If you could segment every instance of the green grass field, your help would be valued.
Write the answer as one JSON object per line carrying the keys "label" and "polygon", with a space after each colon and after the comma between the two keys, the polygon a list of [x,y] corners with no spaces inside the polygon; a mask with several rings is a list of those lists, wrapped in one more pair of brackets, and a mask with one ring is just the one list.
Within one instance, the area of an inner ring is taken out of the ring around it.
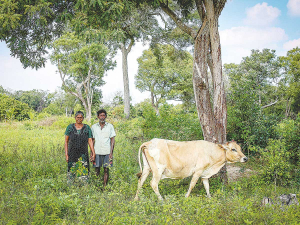
{"label": "green grass field", "polygon": [[182,180],[162,180],[159,185],[160,191],[165,200],[160,202],[149,185],[151,175],[145,183],[139,201],[133,201],[135,194],[138,180],[135,174],[139,171],[137,154],[139,146],[143,142],[142,138],[132,138],[128,136],[131,132],[136,136],[137,131],[122,127],[122,121],[114,121],[117,133],[114,157],[114,166],[110,172],[110,181],[108,186],[102,191],[102,180],[95,176],[93,169],[91,169],[91,177],[88,185],[67,185],[66,175],[67,167],[64,155],[64,125],[43,126],[35,122],[22,122],[0,123],[0,218],[1,224],[300,224],[300,207],[295,205],[283,208],[277,205],[269,207],[261,207],[261,201],[264,196],[274,198],[285,193],[295,193],[300,198],[300,186],[279,187],[272,184],[267,185],[260,178],[257,162],[253,157],[246,167],[256,171],[253,175],[247,178],[243,177],[225,186],[216,178],[210,179],[212,199],[206,199],[203,185],[199,181],[188,199],[184,197],[189,185],[190,178]]}

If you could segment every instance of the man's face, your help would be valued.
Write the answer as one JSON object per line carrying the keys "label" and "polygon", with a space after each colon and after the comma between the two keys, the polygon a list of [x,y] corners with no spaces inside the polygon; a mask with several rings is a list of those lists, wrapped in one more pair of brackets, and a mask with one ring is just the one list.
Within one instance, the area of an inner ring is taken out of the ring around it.
{"label": "man's face", "polygon": [[104,123],[106,118],[106,117],[105,113],[100,113],[98,116],[98,118],[100,122],[100,123]]}

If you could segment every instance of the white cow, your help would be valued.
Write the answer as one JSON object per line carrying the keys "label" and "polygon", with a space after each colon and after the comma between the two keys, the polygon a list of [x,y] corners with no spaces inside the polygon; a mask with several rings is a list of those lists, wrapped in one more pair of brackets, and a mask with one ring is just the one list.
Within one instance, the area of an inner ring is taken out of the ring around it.
{"label": "white cow", "polygon": [[[241,152],[241,147],[234,141],[228,143],[223,145],[201,140],[199,141],[187,141],[183,142],[161,139],[153,139],[150,141],[142,144],[139,149],[139,164],[141,173],[138,174],[139,179],[138,183],[138,187],[135,200],[138,200],[139,191],[150,172],[152,171],[153,177],[150,184],[159,199],[163,199],[158,190],[158,184],[160,180],[166,178],[177,179],[181,179],[192,176],[190,186],[185,196],[188,197],[200,177],[201,177],[208,197],[210,197],[208,179],[215,174],[227,163],[241,162],[245,162],[249,159]],[[142,168],[140,156],[142,150],[143,166],[143,170]]]}

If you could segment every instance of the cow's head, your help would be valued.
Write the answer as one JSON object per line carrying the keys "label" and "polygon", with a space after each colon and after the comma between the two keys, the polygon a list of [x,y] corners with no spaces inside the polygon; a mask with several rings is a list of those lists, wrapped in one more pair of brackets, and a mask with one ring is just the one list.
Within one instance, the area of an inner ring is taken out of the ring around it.
{"label": "cow's head", "polygon": [[235,141],[230,141],[232,142],[228,142],[225,144],[220,145],[218,146],[224,149],[225,149],[226,155],[226,159],[228,163],[241,162],[245,162],[249,159],[242,153],[241,148]]}

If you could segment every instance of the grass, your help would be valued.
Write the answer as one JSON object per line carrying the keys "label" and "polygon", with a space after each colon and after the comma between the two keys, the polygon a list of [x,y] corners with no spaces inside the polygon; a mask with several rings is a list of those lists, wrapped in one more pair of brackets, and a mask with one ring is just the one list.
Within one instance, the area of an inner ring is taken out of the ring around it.
{"label": "grass", "polygon": [[[147,178],[140,196],[140,201],[133,201],[137,186],[137,179],[135,175],[139,170],[137,158],[138,149],[143,140],[128,137],[128,132],[116,125],[117,131],[116,144],[114,158],[114,166],[110,172],[110,181],[108,186],[102,191],[102,180],[95,176],[93,169],[91,169],[91,176],[89,185],[67,185],[66,178],[67,165],[65,161],[63,145],[64,139],[64,128],[37,125],[29,122],[17,123],[0,123],[0,132],[2,136],[0,142],[0,212],[1,224],[297,224],[300,220],[300,213],[299,206],[293,206],[282,208],[276,205],[271,207],[262,207],[260,204],[263,197],[267,196],[274,199],[282,193],[296,193],[299,199],[300,193],[298,186],[280,187],[263,183],[257,173],[248,178],[242,178],[225,186],[216,179],[210,179],[212,199],[205,198],[205,191],[202,184],[198,183],[188,199],[184,197],[189,185],[190,178],[179,180],[162,180],[159,185],[160,191],[165,200],[159,201],[150,186],[151,175]],[[257,170],[257,165],[251,162],[246,166]]]}

